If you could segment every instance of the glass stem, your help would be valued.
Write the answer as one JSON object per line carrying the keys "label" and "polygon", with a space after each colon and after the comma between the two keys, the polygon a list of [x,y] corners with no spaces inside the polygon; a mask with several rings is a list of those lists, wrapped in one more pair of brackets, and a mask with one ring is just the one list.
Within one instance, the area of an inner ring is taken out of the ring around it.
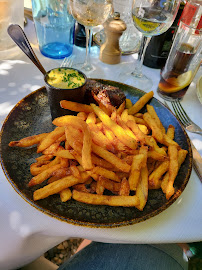
{"label": "glass stem", "polygon": [[135,69],[132,73],[132,75],[133,75],[140,78],[143,76],[142,71],[142,67],[143,63],[146,50],[149,43],[151,39],[151,37],[147,37],[143,36],[141,42],[140,51],[139,49],[138,56],[138,61],[136,61],[136,64]]}
{"label": "glass stem", "polygon": [[84,69],[87,71],[93,70],[91,69],[94,67],[92,67],[90,59],[90,52],[92,40],[92,28],[85,27],[86,37],[86,56],[84,65]]}

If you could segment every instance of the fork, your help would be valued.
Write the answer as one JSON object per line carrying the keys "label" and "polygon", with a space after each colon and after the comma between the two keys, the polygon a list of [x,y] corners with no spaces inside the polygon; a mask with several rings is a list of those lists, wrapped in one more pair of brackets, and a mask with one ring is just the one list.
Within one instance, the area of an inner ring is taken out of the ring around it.
{"label": "fork", "polygon": [[73,58],[74,58],[71,54],[71,56],[64,58],[63,63],[62,61],[61,67],[72,67],[73,63]]}
{"label": "fork", "polygon": [[173,109],[178,119],[182,124],[189,132],[196,133],[202,135],[202,129],[191,120],[183,108],[181,104],[178,100],[171,102]]}

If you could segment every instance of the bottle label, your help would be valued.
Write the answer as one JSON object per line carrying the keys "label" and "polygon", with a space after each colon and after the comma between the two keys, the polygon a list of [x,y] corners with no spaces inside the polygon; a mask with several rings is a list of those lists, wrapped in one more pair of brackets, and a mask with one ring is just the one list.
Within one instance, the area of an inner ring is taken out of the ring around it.
{"label": "bottle label", "polygon": [[181,21],[186,24],[189,25],[190,25],[191,22],[193,17],[194,17],[194,15],[196,12],[198,8],[198,7],[191,4],[192,3],[187,2],[185,6],[181,16],[179,22]]}
{"label": "bottle label", "polygon": [[202,27],[202,15],[197,26],[197,28],[199,31]]}

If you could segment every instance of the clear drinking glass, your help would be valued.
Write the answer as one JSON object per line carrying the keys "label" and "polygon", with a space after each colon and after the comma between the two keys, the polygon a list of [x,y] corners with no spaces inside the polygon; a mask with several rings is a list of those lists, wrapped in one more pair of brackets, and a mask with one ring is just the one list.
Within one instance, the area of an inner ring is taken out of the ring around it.
{"label": "clear drinking glass", "polygon": [[85,62],[80,64],[74,65],[77,68],[82,70],[86,72],[93,70],[93,66],[91,65],[90,58],[90,49],[92,41],[92,28],[99,25],[103,24],[107,19],[111,13],[112,9],[112,0],[70,0],[70,6],[71,12],[74,18],[81,24],[85,26],[86,36],[86,57]]}
{"label": "clear drinking glass", "polygon": [[61,59],[68,56],[72,54],[73,48],[73,39],[74,27],[75,21],[71,14],[69,14],[68,9],[68,0],[59,0],[61,1],[53,0],[32,0],[32,9],[33,15],[36,31],[40,52],[47,57],[55,59]]}
{"label": "clear drinking glass", "polygon": [[24,27],[24,2],[20,0],[0,0],[0,60],[11,59],[21,53],[21,51],[18,47],[13,41],[10,37],[7,32],[7,28],[8,28],[10,24],[19,24],[23,29]]}
{"label": "clear drinking glass", "polygon": [[132,14],[133,20],[135,26],[143,35],[141,46],[138,56],[138,60],[136,64],[135,70],[127,74],[121,74],[121,80],[138,88],[144,90],[149,90],[152,86],[152,80],[146,76],[142,74],[142,66],[146,49],[152,36],[160,35],[161,34],[168,30],[168,29],[172,24],[175,18],[180,4],[180,0],[133,0],[132,10]]}
{"label": "clear drinking glass", "polygon": [[196,74],[198,70],[201,63],[202,43],[202,30],[190,25],[180,22],[180,24],[177,32],[170,52],[164,68],[161,73],[161,78],[158,87],[157,92],[162,98],[166,100],[171,101],[175,99],[182,99],[188,89]]}

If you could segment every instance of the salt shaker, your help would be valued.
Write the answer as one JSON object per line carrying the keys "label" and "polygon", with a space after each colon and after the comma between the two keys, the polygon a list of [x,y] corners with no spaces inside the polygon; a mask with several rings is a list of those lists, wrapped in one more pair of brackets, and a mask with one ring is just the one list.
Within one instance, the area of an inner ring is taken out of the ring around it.
{"label": "salt shaker", "polygon": [[104,26],[106,36],[106,40],[104,44],[100,46],[100,60],[105,63],[110,64],[116,64],[120,63],[121,53],[120,47],[119,44],[119,40],[122,34],[126,29],[126,25],[120,18],[120,13],[116,12],[115,12],[113,17],[108,19],[104,24],[103,26]]}

